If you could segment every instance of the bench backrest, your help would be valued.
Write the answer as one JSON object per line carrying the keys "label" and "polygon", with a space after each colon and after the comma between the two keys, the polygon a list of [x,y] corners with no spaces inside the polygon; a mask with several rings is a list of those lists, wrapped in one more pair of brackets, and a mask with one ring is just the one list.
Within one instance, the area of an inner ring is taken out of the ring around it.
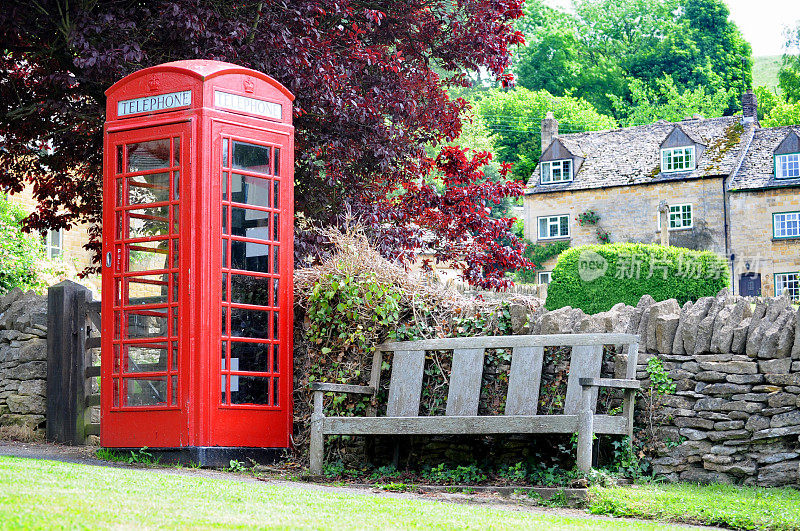
{"label": "bench backrest", "polygon": [[[537,411],[545,347],[572,347],[564,410],[565,415],[577,415],[581,395],[580,378],[596,378],[600,376],[603,345],[622,345],[628,353],[626,378],[635,378],[638,349],[638,336],[625,334],[567,334],[559,335],[497,336],[457,338],[385,343],[376,350],[370,382],[377,389],[380,382],[380,370],[383,352],[394,352],[387,408],[387,417],[418,417],[421,396],[426,351],[441,350],[453,350],[453,355],[446,409],[447,416],[477,416],[486,349],[511,349],[512,355],[505,415],[535,415]],[[596,407],[597,389],[593,388],[592,409]]]}

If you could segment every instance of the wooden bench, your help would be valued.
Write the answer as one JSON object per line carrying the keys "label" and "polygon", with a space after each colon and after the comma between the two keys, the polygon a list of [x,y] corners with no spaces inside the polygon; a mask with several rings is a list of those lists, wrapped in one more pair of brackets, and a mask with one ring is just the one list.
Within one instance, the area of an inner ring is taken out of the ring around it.
{"label": "wooden bench", "polygon": [[[641,386],[635,378],[638,353],[638,336],[623,334],[566,334],[546,335],[472,337],[384,343],[377,348],[373,360],[369,386],[348,385],[315,382],[310,385],[314,395],[314,409],[311,420],[310,465],[312,474],[321,474],[324,454],[324,435],[437,435],[520,434],[578,434],[577,463],[580,470],[587,471],[591,468],[593,434],[632,435],[635,392]],[[384,352],[394,352],[386,417],[324,417],[323,394],[327,392],[375,395],[380,383],[380,369]],[[572,347],[564,413],[560,415],[538,415],[537,408],[545,347]],[[477,416],[485,349],[512,349],[512,357],[504,415]],[[425,351],[452,350],[453,354],[445,416],[419,416]],[[626,378],[622,379],[600,378],[603,345],[622,345],[627,354]],[[595,414],[598,387],[624,389],[623,413],[617,416]]]}

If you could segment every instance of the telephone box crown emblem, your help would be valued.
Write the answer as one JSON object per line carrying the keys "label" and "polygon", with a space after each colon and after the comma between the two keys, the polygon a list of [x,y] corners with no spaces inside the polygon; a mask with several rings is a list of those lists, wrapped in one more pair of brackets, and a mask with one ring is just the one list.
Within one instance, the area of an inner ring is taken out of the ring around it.
{"label": "telephone box crown emblem", "polygon": [[253,81],[249,78],[245,78],[243,83],[245,92],[249,93],[253,93],[254,91],[255,85]]}
{"label": "telephone box crown emblem", "polygon": [[161,87],[161,82],[159,78],[157,77],[153,77],[149,79],[148,84],[148,89],[152,92],[159,90]]}

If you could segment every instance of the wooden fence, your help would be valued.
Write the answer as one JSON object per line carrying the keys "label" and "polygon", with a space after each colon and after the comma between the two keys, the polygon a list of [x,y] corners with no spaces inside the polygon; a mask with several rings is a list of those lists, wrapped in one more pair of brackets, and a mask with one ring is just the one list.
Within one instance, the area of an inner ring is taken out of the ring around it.
{"label": "wooden fence", "polygon": [[70,281],[65,281],[49,288],[48,293],[47,378],[47,439],[54,442],[75,445],[84,444],[87,435],[99,435],[100,430],[99,417],[97,422],[92,422],[92,413],[100,404],[99,385],[100,367],[99,362],[100,332],[100,301],[93,301],[90,289]]}

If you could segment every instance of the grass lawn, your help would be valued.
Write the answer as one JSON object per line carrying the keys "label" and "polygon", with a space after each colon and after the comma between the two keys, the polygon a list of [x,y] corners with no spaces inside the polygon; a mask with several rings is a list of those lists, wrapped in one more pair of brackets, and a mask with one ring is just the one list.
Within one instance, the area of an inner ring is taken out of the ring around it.
{"label": "grass lawn", "polygon": [[699,523],[741,529],[786,530],[800,530],[800,491],[791,489],[744,487],[721,485],[700,486],[688,484],[648,484],[630,488],[612,488],[592,487],[589,511],[596,514]]}
{"label": "grass lawn", "polygon": [[778,72],[780,68],[782,58],[779,56],[763,56],[754,58],[754,64],[752,69],[753,85],[754,88],[762,85],[765,86],[774,92],[778,83]]}
{"label": "grass lawn", "polygon": [[632,521],[614,521],[508,510],[477,505],[460,505],[422,500],[328,491],[307,487],[276,485],[195,476],[154,469],[124,469],[5,457],[0,457],[0,528],[186,528],[235,527],[303,528],[490,528],[565,529],[665,529],[669,526]]}

